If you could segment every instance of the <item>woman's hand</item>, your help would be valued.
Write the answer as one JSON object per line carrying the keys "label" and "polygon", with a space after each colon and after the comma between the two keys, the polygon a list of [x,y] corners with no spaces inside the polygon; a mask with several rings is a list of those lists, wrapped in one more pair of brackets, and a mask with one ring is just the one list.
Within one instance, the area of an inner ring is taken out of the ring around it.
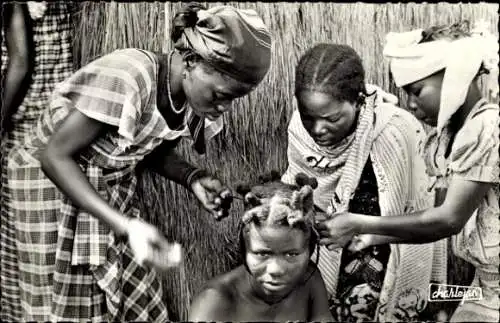
{"label": "woman's hand", "polygon": [[144,264],[149,265],[161,271],[163,271],[169,268],[179,266],[182,260],[182,249],[178,243],[169,243],[157,228],[137,218],[127,219],[126,229],[126,233],[131,248],[134,254],[136,262],[142,265]]}
{"label": "woman's hand", "polygon": [[359,233],[358,228],[360,225],[363,215],[345,212],[345,213],[334,214],[325,220],[317,222],[316,228],[320,236],[319,244],[326,245],[329,250],[343,247],[352,240],[355,235]]}
{"label": "woman's hand", "polygon": [[396,105],[398,104],[398,100],[397,96],[383,90],[383,89],[376,85],[372,84],[366,84],[365,86],[368,93],[377,92],[377,98],[378,104],[389,104]]}
{"label": "woman's hand", "polygon": [[358,235],[354,236],[351,242],[348,246],[348,250],[351,252],[356,253],[354,252],[359,252],[375,244],[375,237],[377,236],[370,234],[360,234],[362,235]]}
{"label": "woman's hand", "polygon": [[206,210],[213,214],[216,220],[219,220],[228,216],[232,201],[232,194],[230,190],[222,184],[222,182],[216,178],[211,176],[206,176],[192,182],[191,189]]}

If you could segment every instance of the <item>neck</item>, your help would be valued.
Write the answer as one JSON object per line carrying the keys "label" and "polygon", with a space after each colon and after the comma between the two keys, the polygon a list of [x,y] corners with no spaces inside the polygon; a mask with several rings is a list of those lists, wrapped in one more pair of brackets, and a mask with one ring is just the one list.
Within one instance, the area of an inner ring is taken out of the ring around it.
{"label": "neck", "polygon": [[289,295],[287,293],[285,296],[279,295],[274,296],[272,295],[268,295],[264,293],[260,285],[251,274],[246,268],[245,272],[247,282],[249,287],[250,293],[251,298],[264,303],[268,306],[273,306],[279,304]]}
{"label": "neck", "polygon": [[184,66],[182,60],[182,56],[176,50],[172,55],[171,63],[169,60],[170,55],[162,53],[157,55],[159,63],[158,91],[163,99],[162,104],[169,104],[168,91],[168,84],[170,81],[170,92],[172,101],[176,109],[180,109],[186,100],[186,97],[183,90],[182,81],[182,75],[184,70]]}

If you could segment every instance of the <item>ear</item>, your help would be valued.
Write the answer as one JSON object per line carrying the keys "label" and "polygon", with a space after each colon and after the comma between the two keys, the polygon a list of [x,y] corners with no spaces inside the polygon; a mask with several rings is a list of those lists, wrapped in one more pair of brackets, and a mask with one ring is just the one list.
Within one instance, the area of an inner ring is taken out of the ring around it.
{"label": "ear", "polygon": [[257,215],[257,210],[253,209],[250,210],[245,212],[242,217],[241,220],[243,224],[247,224],[253,221],[253,220],[258,218]]}
{"label": "ear", "polygon": [[182,59],[185,70],[189,71],[188,72],[194,69],[201,61],[201,57],[199,57],[196,53],[189,51],[188,51],[184,53],[183,52]]}

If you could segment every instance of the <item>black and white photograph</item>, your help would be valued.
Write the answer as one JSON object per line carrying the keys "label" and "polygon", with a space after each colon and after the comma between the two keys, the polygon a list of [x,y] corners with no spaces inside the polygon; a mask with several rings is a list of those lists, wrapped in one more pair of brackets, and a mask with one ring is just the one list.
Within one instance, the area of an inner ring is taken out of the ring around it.
{"label": "black and white photograph", "polygon": [[61,1],[3,1],[1,43],[0,322],[453,322],[500,322],[500,204],[499,3],[493,2],[207,2]]}

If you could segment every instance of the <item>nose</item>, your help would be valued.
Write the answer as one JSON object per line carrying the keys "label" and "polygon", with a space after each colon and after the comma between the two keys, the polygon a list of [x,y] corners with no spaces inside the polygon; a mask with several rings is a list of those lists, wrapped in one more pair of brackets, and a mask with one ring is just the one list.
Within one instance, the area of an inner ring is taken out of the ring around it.
{"label": "nose", "polygon": [[314,122],[312,129],[312,131],[313,135],[318,137],[323,135],[326,134],[327,130],[324,126],[320,119],[319,121]]}
{"label": "nose", "polygon": [[284,274],[285,272],[284,267],[281,263],[280,259],[278,258],[273,258],[269,260],[269,261],[266,268],[267,273],[272,276],[280,276]]}
{"label": "nose", "polygon": [[416,99],[414,95],[409,95],[408,102],[408,108],[412,111],[416,111],[418,109],[418,105],[416,101]]}

